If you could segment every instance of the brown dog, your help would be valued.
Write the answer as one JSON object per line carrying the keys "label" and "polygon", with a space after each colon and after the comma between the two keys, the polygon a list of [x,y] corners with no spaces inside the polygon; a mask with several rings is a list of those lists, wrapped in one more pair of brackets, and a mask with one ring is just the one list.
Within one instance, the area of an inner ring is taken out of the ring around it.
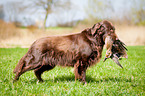
{"label": "brown dog", "polygon": [[[106,46],[107,50],[111,50],[113,45],[113,42],[118,39],[115,33],[115,29],[113,25],[108,21],[103,21],[101,22],[96,24],[91,28],[86,29],[81,32],[81,33],[63,36],[58,36],[46,37],[36,40],[31,46],[28,51],[21,59],[18,63],[15,69],[14,68],[14,73],[16,73],[14,80],[14,81],[18,80],[21,75],[25,72],[30,70],[34,70],[34,72],[39,81],[43,81],[41,77],[41,75],[44,71],[52,69],[57,65],[64,66],[70,66],[74,67],[75,75],[75,79],[79,79],[84,82],[85,82],[86,75],[86,71],[88,67],[92,65],[97,63],[100,60],[104,44],[106,44]],[[112,53],[108,51],[107,53],[111,55]],[[109,39],[109,40],[107,39],[108,37]]]}

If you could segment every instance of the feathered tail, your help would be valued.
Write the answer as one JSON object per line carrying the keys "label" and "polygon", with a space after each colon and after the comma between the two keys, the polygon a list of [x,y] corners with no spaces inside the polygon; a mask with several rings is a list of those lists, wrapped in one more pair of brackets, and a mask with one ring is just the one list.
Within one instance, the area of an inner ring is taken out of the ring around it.
{"label": "feathered tail", "polygon": [[24,65],[25,65],[25,61],[24,60],[26,55],[24,55],[20,60],[15,68],[13,72],[15,73],[21,71]]}

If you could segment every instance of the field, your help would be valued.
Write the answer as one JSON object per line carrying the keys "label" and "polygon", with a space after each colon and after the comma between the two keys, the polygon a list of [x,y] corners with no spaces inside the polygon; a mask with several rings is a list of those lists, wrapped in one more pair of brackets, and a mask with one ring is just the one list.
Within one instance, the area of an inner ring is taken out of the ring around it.
{"label": "field", "polygon": [[[64,35],[69,34],[76,33],[80,32],[86,28],[92,27],[92,25],[88,26],[86,25],[82,25],[74,27],[55,27],[47,28],[45,31],[41,29],[32,29],[34,30],[27,28],[20,28],[10,27],[10,25],[2,25],[7,28],[1,28],[1,24],[0,27],[0,48],[13,48],[18,47],[27,48],[37,39],[43,37],[55,35]],[[116,29],[116,33],[120,40],[121,40],[127,45],[135,46],[140,45],[145,45],[145,31],[144,33],[145,27],[143,26],[137,26],[119,25],[114,25]]]}
{"label": "field", "polygon": [[145,96],[145,46],[128,46],[128,59],[122,59],[120,62],[124,68],[125,69],[122,69],[118,66],[110,59],[105,62],[103,62],[103,58],[105,54],[105,52],[103,52],[103,56],[101,61],[97,64],[96,65],[89,68],[88,68],[87,72],[86,77],[87,84],[80,83],[79,81],[75,81],[74,73],[73,72],[73,68],[67,67],[64,68],[60,67],[56,67],[52,70],[44,73],[41,78],[45,79],[43,83],[38,83],[33,71],[31,71],[27,72],[20,77],[19,81],[13,83],[13,76],[14,78],[13,70],[20,59],[27,51],[29,49],[25,48],[0,48],[0,95],[3,96],[56,96],[64,95],[71,96],[96,96],[100,95],[119,96],[124,95],[135,96],[133,95]]}

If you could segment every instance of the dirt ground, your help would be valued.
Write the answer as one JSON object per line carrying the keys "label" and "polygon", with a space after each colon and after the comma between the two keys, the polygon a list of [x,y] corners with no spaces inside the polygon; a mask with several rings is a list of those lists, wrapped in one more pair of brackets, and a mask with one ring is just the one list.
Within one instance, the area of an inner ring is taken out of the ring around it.
{"label": "dirt ground", "polygon": [[[31,44],[37,39],[43,37],[54,35],[63,35],[76,33],[80,32],[87,27],[82,28],[84,27],[78,27],[76,28],[50,28],[45,31],[43,30],[38,29],[34,30],[24,29],[18,29],[16,30],[21,33],[20,34],[19,36],[15,36],[4,40],[0,40],[0,46],[1,48],[18,47],[26,48],[30,47]],[[122,41],[128,46],[145,45],[145,26],[115,26],[116,30],[116,32],[120,40]]]}

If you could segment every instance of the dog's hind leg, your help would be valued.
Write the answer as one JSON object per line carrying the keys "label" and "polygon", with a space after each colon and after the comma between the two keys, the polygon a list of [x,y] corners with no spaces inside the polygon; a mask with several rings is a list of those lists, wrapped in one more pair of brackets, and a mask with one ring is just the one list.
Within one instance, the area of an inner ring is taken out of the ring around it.
{"label": "dog's hind leg", "polygon": [[55,66],[53,67],[49,65],[43,65],[38,68],[34,70],[34,72],[36,76],[39,81],[39,82],[43,82],[43,79],[41,78],[41,74],[45,71],[53,69]]}
{"label": "dog's hind leg", "polygon": [[[34,65],[31,64],[25,67],[22,66],[22,69],[16,72],[15,78],[14,78],[13,82],[17,81],[21,75],[27,71],[35,69],[39,67],[40,66],[40,62],[37,64],[32,64]],[[24,63],[24,65],[25,65],[25,64]]]}

